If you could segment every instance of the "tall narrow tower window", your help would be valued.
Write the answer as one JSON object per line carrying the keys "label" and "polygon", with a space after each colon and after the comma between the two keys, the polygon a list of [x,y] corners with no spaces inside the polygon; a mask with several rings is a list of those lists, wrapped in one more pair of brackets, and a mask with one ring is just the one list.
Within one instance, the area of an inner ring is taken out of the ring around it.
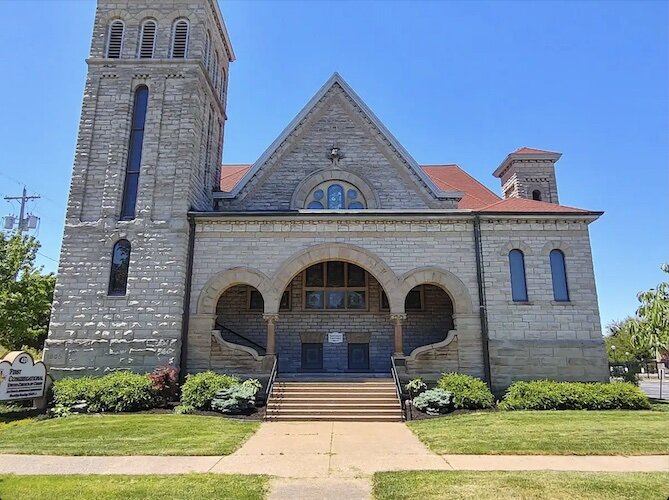
{"label": "tall narrow tower window", "polygon": [[183,19],[176,22],[173,29],[172,52],[172,58],[185,58],[188,50],[189,26],[188,21]]}
{"label": "tall narrow tower window", "polygon": [[203,58],[205,67],[209,70],[210,65],[211,47],[211,37],[209,31],[207,31],[205,37],[205,42],[203,54]]}
{"label": "tall narrow tower window", "polygon": [[125,183],[123,195],[121,215],[121,220],[130,220],[135,218],[135,213],[142,153],[145,123],[148,101],[148,88],[145,86],[139,86],[135,93],[128,158],[127,162]]}
{"label": "tall narrow tower window", "polygon": [[109,282],[108,295],[115,296],[126,296],[129,265],[131,249],[131,245],[128,240],[122,239],[115,243],[112,252],[112,259]]}
{"label": "tall narrow tower window", "polygon": [[570,301],[567,281],[565,259],[564,253],[558,249],[554,249],[549,254],[553,288],[554,300],[560,302],[566,302]]}
{"label": "tall narrow tower window", "polygon": [[512,300],[515,302],[527,302],[528,298],[525,269],[524,255],[522,251],[517,249],[509,251],[509,259],[512,295]]}
{"label": "tall narrow tower window", "polygon": [[121,57],[124,39],[124,23],[120,20],[116,20],[111,23],[109,30],[107,48],[107,58],[117,59]]}
{"label": "tall narrow tower window", "polygon": [[144,59],[150,59],[154,57],[155,44],[157,28],[157,23],[153,20],[146,20],[142,25],[140,39],[139,54],[139,58]]}

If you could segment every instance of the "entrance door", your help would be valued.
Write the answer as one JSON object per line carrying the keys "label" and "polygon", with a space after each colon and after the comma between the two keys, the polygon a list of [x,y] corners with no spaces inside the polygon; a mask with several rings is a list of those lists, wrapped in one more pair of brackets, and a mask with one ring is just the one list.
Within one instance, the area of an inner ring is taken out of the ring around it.
{"label": "entrance door", "polygon": [[348,366],[349,370],[369,370],[370,367],[369,362],[369,343],[348,343]]}
{"label": "entrance door", "polygon": [[303,370],[323,370],[323,343],[302,343],[302,351],[301,366]]}

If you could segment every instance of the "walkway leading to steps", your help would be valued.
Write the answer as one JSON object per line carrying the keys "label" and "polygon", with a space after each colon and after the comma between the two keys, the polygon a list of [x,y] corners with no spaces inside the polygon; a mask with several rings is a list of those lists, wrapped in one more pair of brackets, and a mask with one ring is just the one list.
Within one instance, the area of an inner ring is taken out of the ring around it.
{"label": "walkway leading to steps", "polygon": [[391,422],[267,422],[235,453],[228,456],[138,456],[86,457],[20,455],[0,455],[0,473],[33,474],[154,474],[219,473],[264,474],[296,480],[314,478],[350,480],[369,476],[378,471],[401,470],[539,470],[631,472],[636,471],[669,471],[669,455],[653,456],[558,456],[436,455],[429,451],[404,424]]}

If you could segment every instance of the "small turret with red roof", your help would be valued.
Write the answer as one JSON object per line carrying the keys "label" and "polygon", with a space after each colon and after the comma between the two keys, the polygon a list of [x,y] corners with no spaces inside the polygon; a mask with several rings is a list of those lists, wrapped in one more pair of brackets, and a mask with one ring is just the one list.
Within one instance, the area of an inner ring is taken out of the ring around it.
{"label": "small turret with red roof", "polygon": [[508,155],[492,175],[501,179],[503,195],[505,199],[512,198],[520,198],[557,204],[559,203],[555,171],[555,163],[561,158],[561,153],[526,147],[521,147]]}

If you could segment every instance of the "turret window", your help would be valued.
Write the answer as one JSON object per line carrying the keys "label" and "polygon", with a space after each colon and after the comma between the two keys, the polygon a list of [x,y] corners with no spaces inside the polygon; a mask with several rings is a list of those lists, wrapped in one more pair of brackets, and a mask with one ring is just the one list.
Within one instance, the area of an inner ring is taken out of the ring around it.
{"label": "turret window", "polygon": [[525,270],[524,254],[521,250],[516,249],[509,251],[509,260],[512,295],[512,300],[515,302],[528,302],[528,297]]}
{"label": "turret window", "polygon": [[126,175],[122,202],[121,217],[122,220],[131,220],[135,218],[135,213],[139,181],[143,144],[145,122],[146,118],[149,92],[147,86],[139,86],[135,92],[128,157],[126,169]]}
{"label": "turret window", "polygon": [[157,23],[153,20],[146,20],[142,25],[140,38],[139,53],[139,58],[144,59],[150,59],[154,57],[155,44],[157,29]]}
{"label": "turret window", "polygon": [[109,282],[108,295],[113,296],[125,296],[127,291],[127,283],[131,249],[131,245],[128,240],[122,239],[115,243],[112,252],[112,259]]}
{"label": "turret window", "polygon": [[332,210],[347,209],[365,209],[367,206],[363,195],[357,187],[347,182],[338,180],[333,180],[322,183],[312,190],[306,200],[306,209],[328,209]]}
{"label": "turret window", "polygon": [[554,300],[560,302],[567,302],[570,300],[569,295],[566,272],[565,255],[560,249],[553,249],[549,255],[552,278]]}
{"label": "turret window", "polygon": [[182,19],[176,22],[173,30],[172,49],[171,54],[172,58],[185,58],[187,54],[189,33],[189,25],[187,20]]}
{"label": "turret window", "polygon": [[111,24],[109,29],[106,58],[117,59],[121,57],[124,39],[124,29],[125,27],[123,21],[119,20],[114,20]]}
{"label": "turret window", "polygon": [[536,190],[536,189],[532,191],[532,199],[536,201],[542,201],[542,195],[540,190]]}

